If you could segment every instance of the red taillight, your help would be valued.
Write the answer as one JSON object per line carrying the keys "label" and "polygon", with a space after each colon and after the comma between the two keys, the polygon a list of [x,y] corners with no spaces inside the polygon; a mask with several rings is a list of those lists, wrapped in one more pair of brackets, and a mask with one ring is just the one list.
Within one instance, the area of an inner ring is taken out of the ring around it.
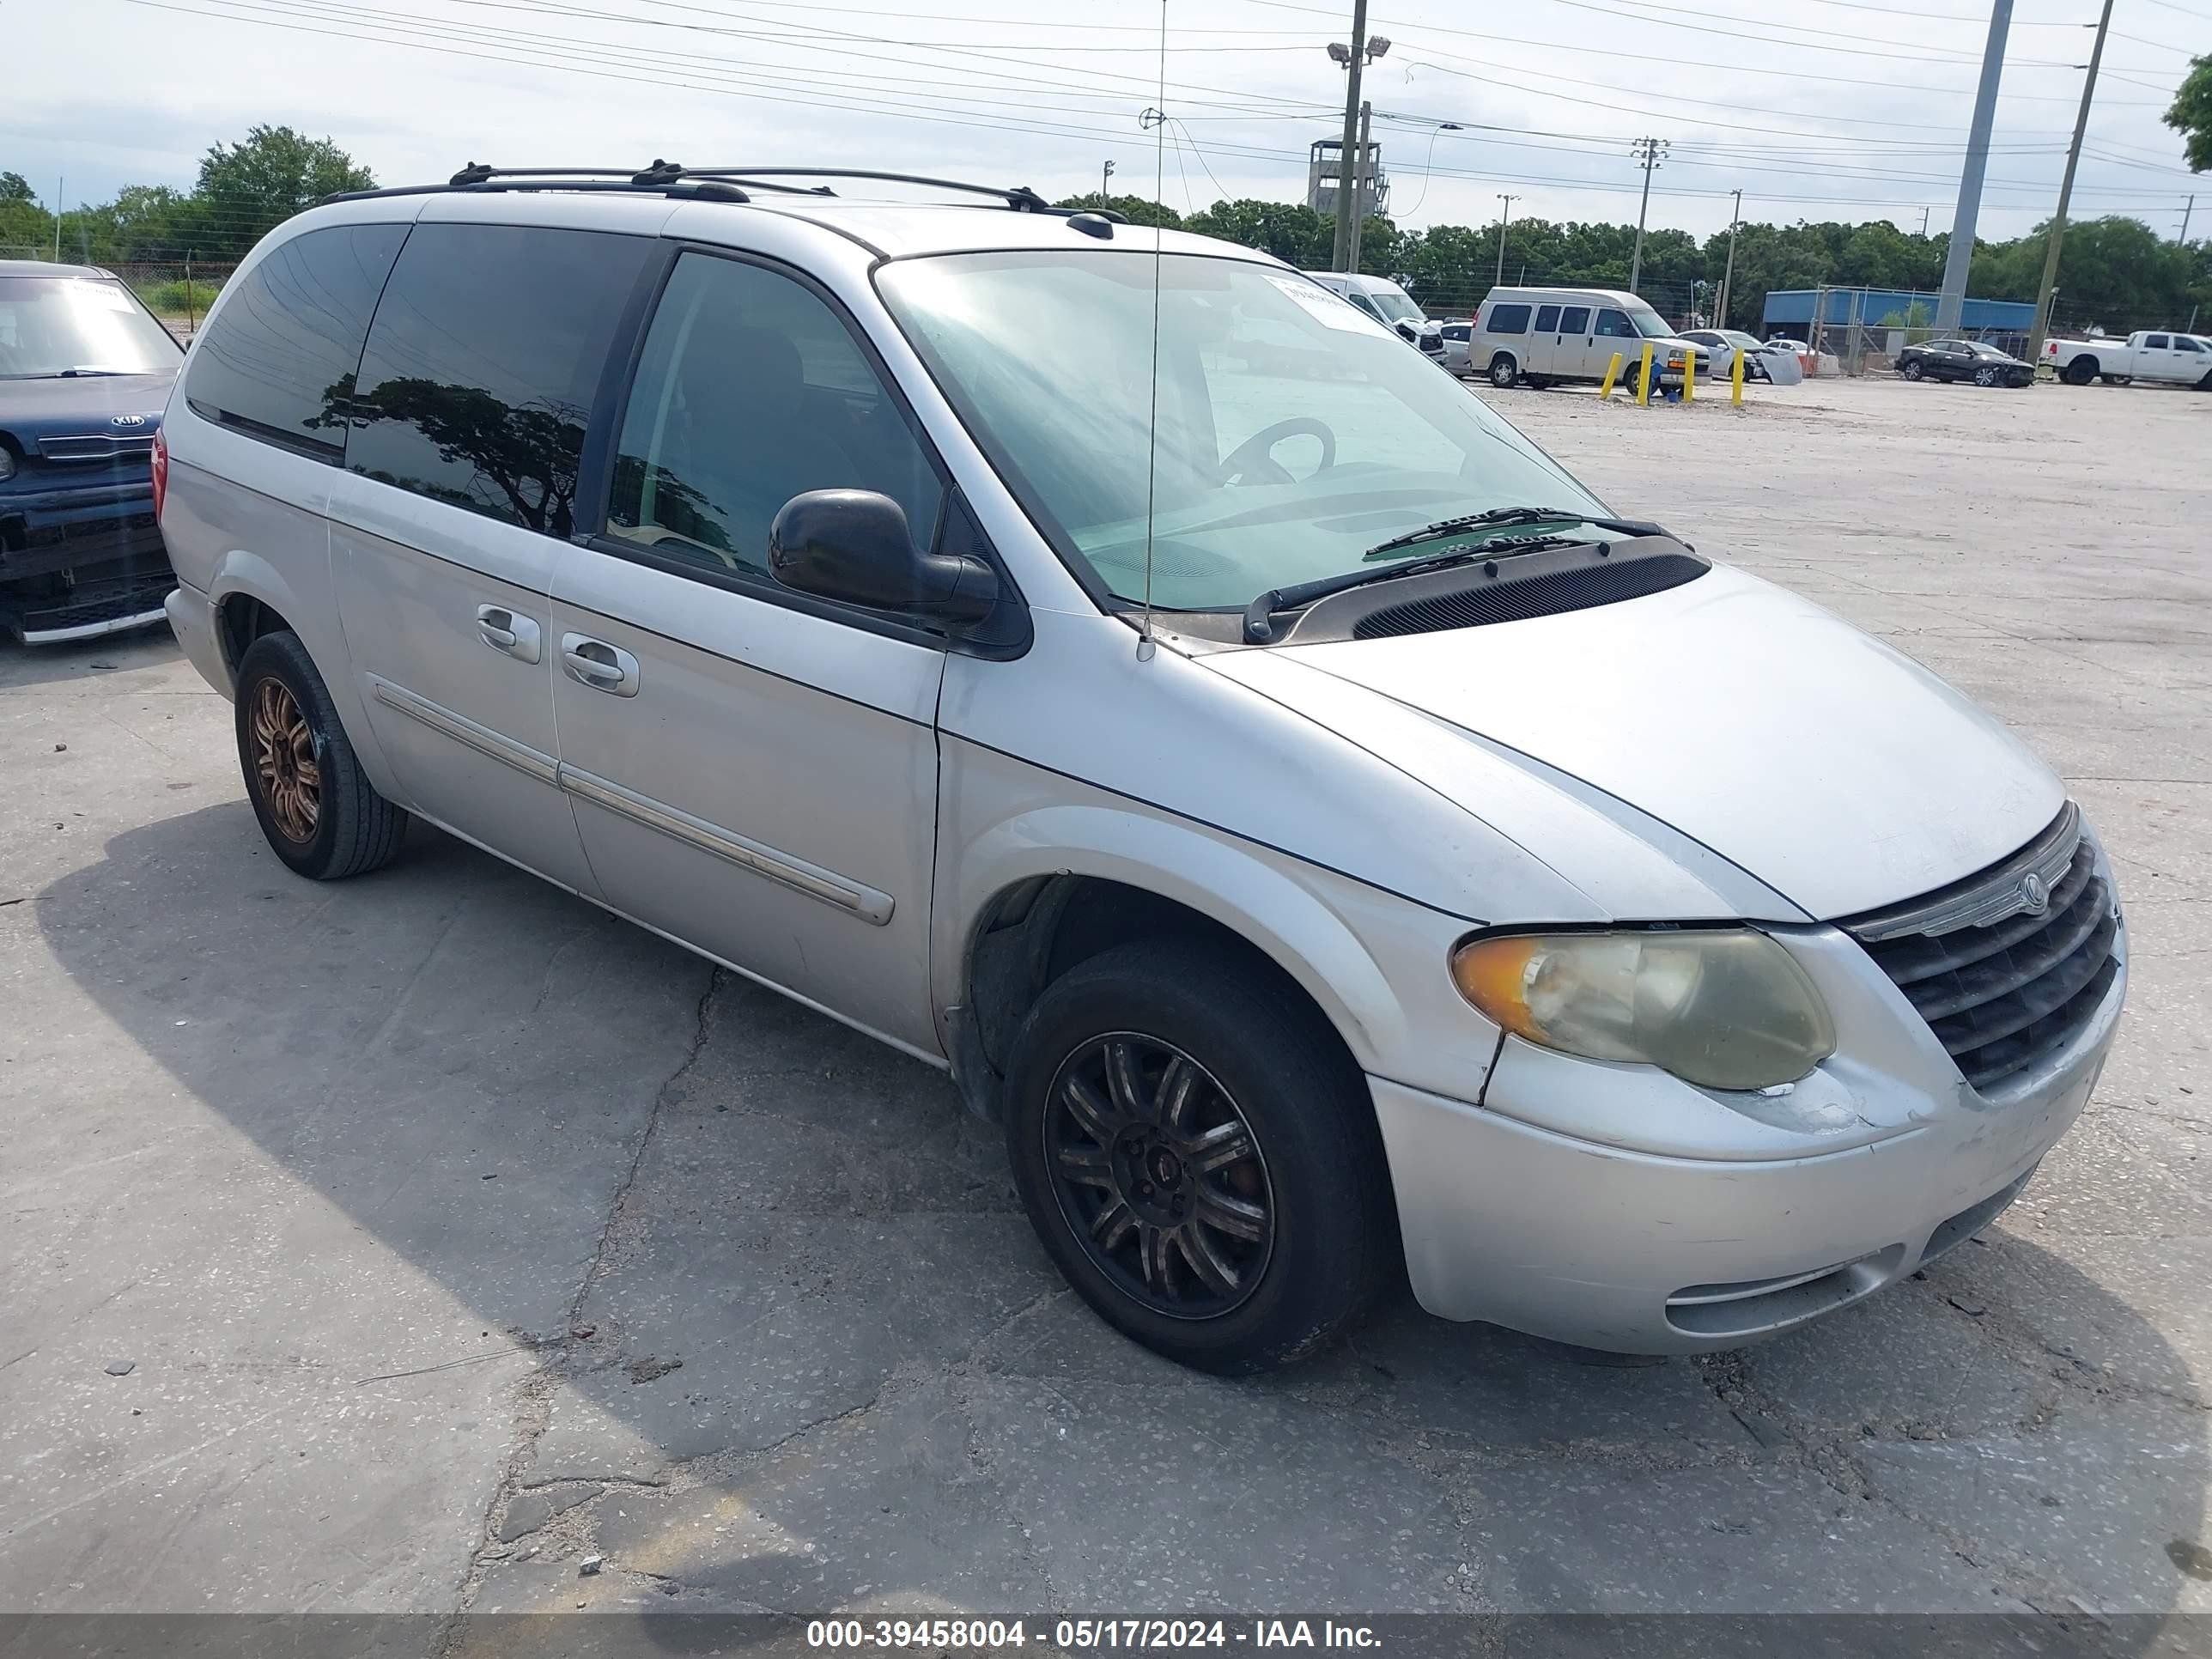
{"label": "red taillight", "polygon": [[158,523],[161,515],[165,501],[168,471],[168,458],[165,434],[157,431],[153,442],[151,455],[151,478],[155,515]]}

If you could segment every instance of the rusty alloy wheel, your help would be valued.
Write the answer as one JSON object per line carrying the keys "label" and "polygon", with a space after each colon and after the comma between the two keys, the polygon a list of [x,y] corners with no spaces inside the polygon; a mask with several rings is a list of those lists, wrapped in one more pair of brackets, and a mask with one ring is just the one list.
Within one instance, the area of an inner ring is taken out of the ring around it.
{"label": "rusty alloy wheel", "polygon": [[255,751],[256,772],[270,817],[288,840],[301,843],[313,840],[320,817],[321,774],[313,733],[291,690],[273,677],[259,681],[253,693],[250,729]]}

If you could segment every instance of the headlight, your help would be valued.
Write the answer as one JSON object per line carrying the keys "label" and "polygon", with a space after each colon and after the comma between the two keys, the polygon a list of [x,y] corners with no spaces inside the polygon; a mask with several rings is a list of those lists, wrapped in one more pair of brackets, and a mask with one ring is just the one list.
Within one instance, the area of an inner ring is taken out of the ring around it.
{"label": "headlight", "polygon": [[12,450],[5,443],[0,443],[0,483],[13,477],[16,470],[16,465]]}
{"label": "headlight", "polygon": [[1454,951],[1449,965],[1457,988],[1470,1003],[1504,1029],[1541,1046],[1592,1059],[1652,1064],[1697,1085],[1741,1091],[1801,1079],[1834,1048],[1833,1025],[1814,986],[1787,951],[1766,935],[1747,928],[1493,936],[1468,941]]}

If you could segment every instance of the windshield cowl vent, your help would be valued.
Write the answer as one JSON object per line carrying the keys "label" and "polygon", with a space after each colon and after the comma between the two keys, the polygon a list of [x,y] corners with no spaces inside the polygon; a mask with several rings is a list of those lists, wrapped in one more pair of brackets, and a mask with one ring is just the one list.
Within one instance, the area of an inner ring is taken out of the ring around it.
{"label": "windshield cowl vent", "polygon": [[1316,604],[1300,618],[1287,642],[1308,643],[1344,639],[1368,640],[1455,629],[1567,613],[1661,592],[1694,580],[1711,567],[1670,538],[1643,537],[1625,541],[1513,555],[1509,546],[1499,547],[1499,557],[1334,595]]}

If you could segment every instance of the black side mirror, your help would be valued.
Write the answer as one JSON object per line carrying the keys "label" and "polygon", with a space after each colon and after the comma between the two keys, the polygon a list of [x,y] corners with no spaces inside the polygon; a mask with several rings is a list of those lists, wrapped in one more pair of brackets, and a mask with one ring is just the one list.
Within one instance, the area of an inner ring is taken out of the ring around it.
{"label": "black side mirror", "polygon": [[873,608],[918,616],[959,627],[971,627],[990,616],[1002,597],[997,573],[988,563],[970,556],[931,554],[915,546],[903,509],[885,495],[864,489],[833,489],[807,491],[787,501],[771,524],[769,562],[775,580],[796,591]]}

